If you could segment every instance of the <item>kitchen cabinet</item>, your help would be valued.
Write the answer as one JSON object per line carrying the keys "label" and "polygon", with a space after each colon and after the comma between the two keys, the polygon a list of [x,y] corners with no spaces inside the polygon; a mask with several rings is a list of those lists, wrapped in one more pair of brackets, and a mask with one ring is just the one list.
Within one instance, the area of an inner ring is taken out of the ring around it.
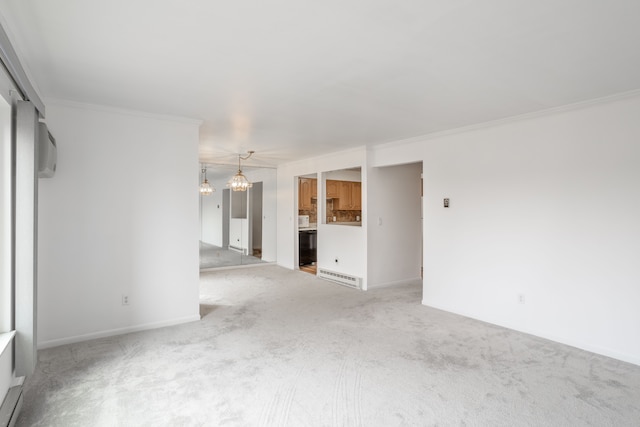
{"label": "kitchen cabinet", "polygon": [[335,181],[337,184],[337,194],[334,200],[334,209],[339,210],[362,210],[361,202],[362,198],[361,193],[361,182],[341,181]]}
{"label": "kitchen cabinet", "polygon": [[338,189],[338,210],[350,210],[352,207],[352,183],[347,181],[340,181]]}
{"label": "kitchen cabinet", "polygon": [[351,191],[351,202],[352,210],[362,210],[362,188],[361,182],[352,182]]}
{"label": "kitchen cabinet", "polygon": [[305,178],[299,178],[299,210],[312,210],[312,199],[317,197],[317,179]]}
{"label": "kitchen cabinet", "polygon": [[326,183],[326,198],[329,199],[338,198],[339,196],[339,185],[340,181],[332,180],[327,180]]}

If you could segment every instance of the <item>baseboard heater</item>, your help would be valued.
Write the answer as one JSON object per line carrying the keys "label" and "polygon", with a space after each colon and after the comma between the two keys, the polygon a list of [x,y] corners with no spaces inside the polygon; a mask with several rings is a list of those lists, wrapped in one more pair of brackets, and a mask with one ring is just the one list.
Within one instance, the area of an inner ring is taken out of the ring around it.
{"label": "baseboard heater", "polygon": [[361,278],[346,274],[332,271],[321,268],[319,268],[317,273],[317,277],[337,283],[351,288],[358,289],[362,289],[362,278]]}
{"label": "baseboard heater", "polygon": [[10,387],[0,409],[0,427],[13,427],[15,424],[23,402],[22,389],[22,385]]}

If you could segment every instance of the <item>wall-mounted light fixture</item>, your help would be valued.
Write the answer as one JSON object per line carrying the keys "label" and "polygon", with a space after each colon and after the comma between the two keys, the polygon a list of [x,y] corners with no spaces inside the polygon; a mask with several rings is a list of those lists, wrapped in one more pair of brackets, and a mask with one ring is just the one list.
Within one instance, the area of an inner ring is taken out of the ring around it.
{"label": "wall-mounted light fixture", "polygon": [[206,174],[206,167],[205,165],[202,169],[203,179],[202,183],[201,183],[199,188],[200,194],[205,196],[210,195],[216,190],[210,185],[210,184],[207,179]]}
{"label": "wall-mounted light fixture", "polygon": [[244,157],[238,154],[238,172],[228,181],[227,186],[233,191],[245,191],[249,188],[252,187],[252,183],[242,174],[241,165],[241,160],[246,160],[250,158],[255,151],[248,151],[248,155]]}

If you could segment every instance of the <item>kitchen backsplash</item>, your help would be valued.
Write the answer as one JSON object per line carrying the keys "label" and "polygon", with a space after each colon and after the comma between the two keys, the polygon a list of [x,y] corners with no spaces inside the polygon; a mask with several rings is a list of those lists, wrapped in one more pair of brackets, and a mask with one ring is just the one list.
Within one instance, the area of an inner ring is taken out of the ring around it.
{"label": "kitchen backsplash", "polygon": [[[332,217],[336,216],[336,222],[354,222],[361,221],[362,215],[361,210],[333,210],[333,203],[328,200],[326,209],[327,215],[326,222],[329,223],[334,222]],[[298,210],[298,215],[308,215],[310,223],[318,223],[318,218],[315,199],[312,202],[312,209],[308,210]]]}
{"label": "kitchen backsplash", "polygon": [[308,215],[309,217],[309,222],[312,223],[317,223],[317,211],[314,209],[310,210],[299,210],[299,215]]}
{"label": "kitchen backsplash", "polygon": [[361,215],[361,211],[357,210],[327,210],[327,223],[333,222],[333,217],[336,216],[336,222],[353,222],[360,221],[362,217]]}
{"label": "kitchen backsplash", "polygon": [[[337,222],[354,222],[361,221],[362,215],[360,210],[334,210],[333,200],[327,200],[326,205],[326,223]],[[335,221],[333,221],[333,217],[337,217]]]}

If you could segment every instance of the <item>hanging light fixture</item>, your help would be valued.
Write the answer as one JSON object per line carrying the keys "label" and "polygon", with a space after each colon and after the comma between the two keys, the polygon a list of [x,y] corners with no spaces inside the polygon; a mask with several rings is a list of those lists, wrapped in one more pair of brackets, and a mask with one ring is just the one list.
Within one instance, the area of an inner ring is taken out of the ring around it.
{"label": "hanging light fixture", "polygon": [[202,172],[204,179],[200,185],[199,190],[201,195],[208,196],[206,195],[211,195],[215,190],[210,184],[207,179],[206,174],[206,167],[202,167]]}
{"label": "hanging light fixture", "polygon": [[246,160],[250,158],[254,151],[248,151],[248,154],[245,158],[238,154],[238,172],[228,181],[227,186],[233,191],[245,191],[249,188],[252,187],[252,183],[242,174],[241,165],[241,160]]}

